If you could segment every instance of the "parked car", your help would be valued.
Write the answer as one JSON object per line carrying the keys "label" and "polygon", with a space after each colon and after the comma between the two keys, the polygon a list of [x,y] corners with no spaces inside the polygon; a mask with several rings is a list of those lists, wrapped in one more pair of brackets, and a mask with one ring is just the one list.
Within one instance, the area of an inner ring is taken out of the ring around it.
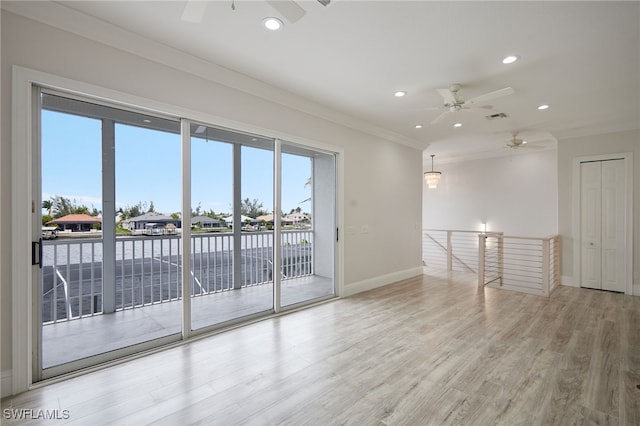
{"label": "parked car", "polygon": [[156,223],[147,223],[145,226],[145,235],[151,236],[162,235],[164,234],[164,227],[162,224]]}
{"label": "parked car", "polygon": [[50,240],[55,239],[58,237],[58,228],[56,227],[44,227],[43,225],[41,235],[42,239],[46,240]]}

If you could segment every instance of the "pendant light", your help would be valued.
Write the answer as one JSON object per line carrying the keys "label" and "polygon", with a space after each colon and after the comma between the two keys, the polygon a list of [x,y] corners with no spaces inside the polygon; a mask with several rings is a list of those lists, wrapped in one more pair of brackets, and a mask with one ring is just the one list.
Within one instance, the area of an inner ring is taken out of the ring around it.
{"label": "pendant light", "polygon": [[425,180],[427,184],[429,189],[434,189],[436,188],[441,176],[441,172],[437,171],[434,171],[434,166],[433,164],[435,155],[431,153],[432,165],[432,170],[424,173]]}

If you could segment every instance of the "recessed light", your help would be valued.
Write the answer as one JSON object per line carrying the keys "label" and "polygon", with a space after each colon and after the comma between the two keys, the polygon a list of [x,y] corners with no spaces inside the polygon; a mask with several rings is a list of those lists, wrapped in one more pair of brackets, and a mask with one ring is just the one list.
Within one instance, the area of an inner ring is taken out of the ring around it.
{"label": "recessed light", "polygon": [[280,19],[273,17],[266,17],[262,22],[264,27],[272,31],[276,31],[282,28],[284,24],[283,23]]}
{"label": "recessed light", "polygon": [[151,123],[151,120],[149,119],[143,119],[143,122],[146,123]]}
{"label": "recessed light", "polygon": [[416,124],[418,125],[415,125],[416,130],[417,129],[420,129],[424,126],[420,124]]}
{"label": "recessed light", "polygon": [[508,55],[510,56],[506,56],[502,61],[503,64],[510,64],[516,62],[519,58],[518,56],[514,55]]}
{"label": "recessed light", "polygon": [[522,144],[527,144],[527,141],[526,140],[522,140]]}
{"label": "recessed light", "polygon": [[462,123],[458,122],[454,123],[453,126],[454,128],[458,128],[462,127]]}
{"label": "recessed light", "polygon": [[549,108],[551,106],[547,104],[542,104],[537,107],[538,110],[545,110]]}
{"label": "recessed light", "polygon": [[404,91],[396,91],[394,94],[395,97],[402,97],[406,95],[407,93]]}

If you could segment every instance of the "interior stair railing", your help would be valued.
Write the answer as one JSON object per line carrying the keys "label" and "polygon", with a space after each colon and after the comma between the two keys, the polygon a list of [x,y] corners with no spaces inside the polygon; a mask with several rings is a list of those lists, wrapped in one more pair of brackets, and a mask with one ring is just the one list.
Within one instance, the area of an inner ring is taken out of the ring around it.
{"label": "interior stair railing", "polygon": [[488,232],[427,229],[423,233],[423,264],[428,267],[444,268],[448,271],[459,271],[477,274],[478,287],[489,286],[544,296],[548,297],[559,284],[560,244],[559,235],[543,238],[506,236],[499,232]]}

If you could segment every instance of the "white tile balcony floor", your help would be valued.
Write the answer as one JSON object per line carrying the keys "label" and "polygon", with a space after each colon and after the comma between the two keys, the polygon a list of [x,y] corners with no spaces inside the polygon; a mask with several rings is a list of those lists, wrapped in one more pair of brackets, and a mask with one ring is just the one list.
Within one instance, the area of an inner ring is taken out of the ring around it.
{"label": "white tile balcony floor", "polygon": [[[54,366],[177,333],[181,331],[181,300],[177,300],[153,305],[52,324],[44,325],[42,331],[44,368]],[[196,330],[208,326],[225,322],[261,312],[271,313],[273,304],[273,284],[265,284],[192,298],[192,329]],[[333,280],[315,275],[282,281],[281,303],[283,307],[328,296],[335,294]]]}

